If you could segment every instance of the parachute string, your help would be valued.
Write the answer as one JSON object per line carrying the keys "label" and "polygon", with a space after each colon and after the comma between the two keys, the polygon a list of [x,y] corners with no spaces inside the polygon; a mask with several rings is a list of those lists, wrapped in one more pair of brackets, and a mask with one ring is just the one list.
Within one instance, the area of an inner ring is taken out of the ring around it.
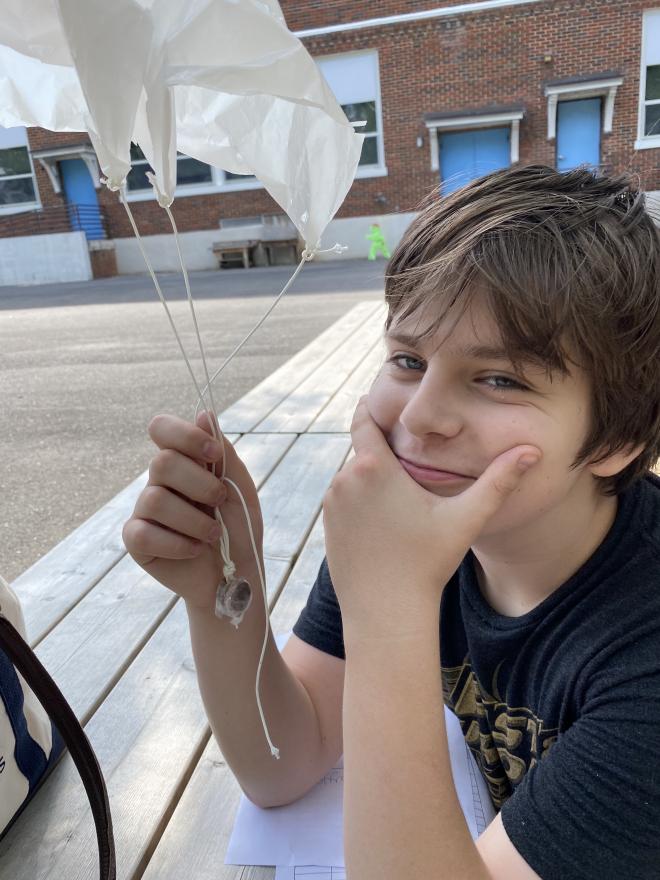
{"label": "parachute string", "polygon": [[140,250],[159,297],[165,309],[169,322],[177,341],[190,375],[199,395],[202,396],[202,392],[198,385],[197,380],[191,366],[181,339],[178,333],[170,311],[142,242],[136,223],[125,196],[125,192],[123,188],[120,191],[120,199],[126,210]]}
{"label": "parachute string", "polygon": [[[144,247],[134,218],[126,198],[125,187],[120,189],[120,199],[126,210],[141,253],[168,318],[198,395],[195,410],[195,421],[198,415],[200,406],[206,402],[205,396],[208,392],[210,404],[206,409],[214,438],[220,442],[222,449],[222,473],[220,478],[234,489],[242,505],[260,581],[266,617],[265,632],[257,670],[255,687],[256,699],[262,725],[272,755],[279,760],[280,750],[272,743],[262,706],[260,694],[261,673],[267,645],[269,626],[268,600],[264,574],[254,536],[250,515],[244,498],[238,486],[226,476],[226,461],[224,436],[216,424],[217,410],[213,396],[212,384],[264,322],[293,283],[306,262],[311,261],[317,253],[341,253],[348,249],[339,244],[324,250],[319,250],[318,246],[310,250],[306,248],[302,253],[300,263],[280,293],[258,322],[212,376],[209,376],[206,358],[197,320],[188,274],[182,255],[177,227],[173,216],[157,186],[154,176],[148,172],[148,177],[158,197],[158,202],[166,212],[171,224],[205,376],[206,382],[204,389],[200,388],[164,296]],[[226,583],[218,586],[218,594],[234,578],[236,571],[230,552],[230,536],[219,509],[214,507],[214,517],[221,527],[220,551],[223,562],[223,573]],[[236,616],[229,614],[232,623],[237,629],[244,612]],[[214,462],[212,472],[216,475]],[[216,613],[219,604],[216,600]]]}

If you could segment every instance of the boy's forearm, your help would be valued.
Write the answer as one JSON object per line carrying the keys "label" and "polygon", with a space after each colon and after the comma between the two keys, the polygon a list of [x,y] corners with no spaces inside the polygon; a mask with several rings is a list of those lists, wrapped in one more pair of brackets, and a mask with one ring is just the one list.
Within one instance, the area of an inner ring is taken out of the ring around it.
{"label": "boy's forearm", "polygon": [[321,737],[315,710],[306,690],[289,669],[279,653],[270,628],[260,679],[261,704],[271,740],[280,752],[279,760],[271,754],[258,709],[255,689],[257,669],[264,639],[265,616],[262,592],[254,587],[259,582],[256,570],[253,576],[247,575],[255,593],[251,605],[237,630],[226,618],[218,619],[210,612],[187,605],[193,651],[200,690],[210,724],[224,757],[245,793],[255,804],[265,807],[287,803],[299,797],[318,781],[321,759]]}
{"label": "boy's forearm", "polygon": [[468,830],[453,781],[445,727],[438,640],[437,604],[426,606],[420,600],[405,623],[416,635],[406,641],[372,639],[345,631],[346,673],[344,692],[344,839],[347,874],[363,880],[394,880],[401,877],[431,877],[444,880],[485,880],[489,875]]}

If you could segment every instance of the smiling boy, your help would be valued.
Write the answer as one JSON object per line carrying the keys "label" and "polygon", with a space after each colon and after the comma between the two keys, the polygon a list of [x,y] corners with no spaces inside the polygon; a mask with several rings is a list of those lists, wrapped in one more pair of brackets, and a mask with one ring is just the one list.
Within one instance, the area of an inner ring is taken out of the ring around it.
{"label": "smiling boy", "polygon": [[[649,879],[660,876],[660,540],[660,480],[649,473],[660,453],[660,242],[657,230],[629,180],[530,166],[489,174],[444,199],[434,198],[411,226],[389,264],[387,283],[386,360],[353,421],[354,458],[334,479],[323,504],[327,557],[281,657],[270,638],[262,680],[263,707],[282,760],[267,755],[254,702],[254,673],[266,618],[255,602],[237,635],[211,612],[219,568],[210,517],[193,505],[218,501],[238,552],[237,568],[257,584],[247,542],[240,544],[242,510],[202,465],[207,428],[160,416],[149,428],[162,452],[153,460],[150,483],[125,529],[126,546],[139,563],[186,599],[200,688],[215,736],[246,794],[263,807],[286,803],[303,794],[345,753],[345,860],[351,880],[392,880],[404,877],[516,880]],[[469,836],[450,774],[442,698],[457,715],[499,814],[475,844]],[[242,462],[227,443],[227,471],[241,487],[259,526],[258,499]],[[237,673],[227,682],[221,671],[229,662]],[[515,465],[524,453],[530,459],[527,470]]]}

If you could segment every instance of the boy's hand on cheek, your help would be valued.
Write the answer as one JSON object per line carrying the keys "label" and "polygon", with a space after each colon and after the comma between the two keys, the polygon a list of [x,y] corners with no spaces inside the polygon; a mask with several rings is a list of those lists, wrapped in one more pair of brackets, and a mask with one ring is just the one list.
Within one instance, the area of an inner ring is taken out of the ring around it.
{"label": "boy's hand on cheek", "polygon": [[538,461],[542,454],[534,446],[519,446],[502,453],[467,490],[454,497],[439,497],[417,484],[401,466],[367,409],[367,397],[362,397],[356,409],[351,429],[355,457],[335,476],[324,498],[323,509],[326,550],[331,578],[340,604],[345,632],[357,638],[406,635],[406,623],[414,635],[415,611],[438,613],[442,590],[487,522],[519,484],[526,469],[518,463],[527,455]]}

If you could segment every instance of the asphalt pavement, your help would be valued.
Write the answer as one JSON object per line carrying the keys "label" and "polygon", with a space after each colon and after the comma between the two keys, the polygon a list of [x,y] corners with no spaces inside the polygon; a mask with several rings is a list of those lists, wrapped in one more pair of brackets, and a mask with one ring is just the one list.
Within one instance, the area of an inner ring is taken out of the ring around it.
{"label": "asphalt pavement", "polygon": [[[145,429],[152,415],[163,411],[192,419],[196,393],[164,311],[148,275],[133,275],[80,283],[0,288],[0,400],[2,404],[2,431],[0,437],[0,573],[11,581],[135,478],[148,464],[153,448]],[[309,263],[267,320],[213,384],[219,411],[246,393],[361,300],[382,300],[385,263],[364,260]],[[191,273],[191,284],[209,367],[216,369],[257,322],[292,274],[292,265]],[[196,374],[201,380],[202,372],[182,278],[175,274],[162,274],[158,277]]]}

